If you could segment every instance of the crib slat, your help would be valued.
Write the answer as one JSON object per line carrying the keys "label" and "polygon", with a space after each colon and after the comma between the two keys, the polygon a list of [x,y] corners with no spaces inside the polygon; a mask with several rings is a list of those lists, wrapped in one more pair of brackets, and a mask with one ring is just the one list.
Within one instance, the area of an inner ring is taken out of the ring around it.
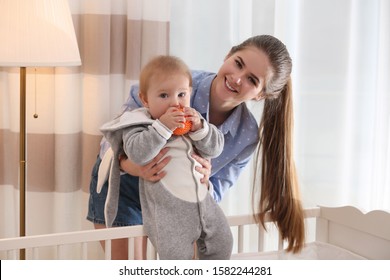
{"label": "crib slat", "polygon": [[157,260],[158,257],[157,252],[153,245],[150,245],[151,249],[149,250],[151,250],[152,258],[153,260]]}
{"label": "crib slat", "polygon": [[61,245],[57,245],[56,248],[56,259],[59,260],[61,259],[61,251],[60,253],[61,249]]}
{"label": "crib slat", "polygon": [[134,250],[135,250],[134,243],[134,241],[135,243],[134,238],[128,238],[128,242],[127,246],[128,252],[128,258],[129,260],[134,259]]}
{"label": "crib slat", "polygon": [[7,259],[11,260],[15,260],[17,259],[16,254],[16,250],[8,250],[7,253]]}
{"label": "crib slat", "polygon": [[264,250],[264,242],[265,230],[261,225],[258,229],[258,252],[263,252]]}
{"label": "crib slat", "polygon": [[245,226],[241,225],[239,226],[238,227],[238,253],[242,253],[244,250],[243,251],[244,245],[244,227]]}
{"label": "crib slat", "polygon": [[283,240],[280,234],[278,234],[278,250],[283,250]]}
{"label": "crib slat", "polygon": [[105,260],[111,260],[111,240],[109,239],[107,240],[105,240]]}
{"label": "crib slat", "polygon": [[85,242],[83,242],[82,245],[82,260],[87,260],[88,258],[88,244]]}
{"label": "crib slat", "polygon": [[38,260],[39,258],[39,248],[35,247],[33,248],[32,249],[32,256],[33,260]]}

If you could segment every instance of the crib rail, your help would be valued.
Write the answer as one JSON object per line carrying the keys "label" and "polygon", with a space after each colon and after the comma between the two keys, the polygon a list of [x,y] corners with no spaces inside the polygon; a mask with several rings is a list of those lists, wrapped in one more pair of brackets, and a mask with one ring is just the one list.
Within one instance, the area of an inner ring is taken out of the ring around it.
{"label": "crib rail", "polygon": [[[236,227],[238,232],[237,245],[237,253],[242,253],[244,246],[244,232],[246,226],[256,224],[253,215],[238,215],[236,216],[229,216],[228,219],[229,223],[232,228]],[[305,219],[312,218],[316,218],[320,216],[320,207],[315,207],[313,208],[308,208],[304,210]],[[258,249],[257,247],[258,252],[264,251],[264,243],[265,229],[259,225],[258,230]],[[283,249],[283,241],[280,235],[278,237],[278,250]],[[265,223],[270,223],[273,221],[268,213],[264,218]]]}
{"label": "crib rail", "polygon": [[12,259],[16,252],[16,250],[25,249],[33,249],[33,259],[37,258],[38,248],[52,246],[57,247],[57,258],[61,258],[61,249],[63,245],[74,244],[82,244],[82,259],[87,259],[87,252],[88,248],[87,244],[90,242],[101,241],[105,241],[105,259],[111,259],[111,240],[125,238],[132,238],[140,236],[146,236],[142,226],[130,226],[128,227],[119,227],[96,230],[87,230],[72,232],[57,233],[40,235],[19,237],[3,239],[0,239],[0,251],[8,251],[7,256]]}
{"label": "crib rail", "polygon": [[[126,227],[120,227],[95,230],[86,230],[74,232],[57,233],[31,236],[0,239],[0,251],[7,251],[7,259],[17,259],[17,251],[23,249],[32,249],[32,259],[39,259],[39,248],[52,246],[56,248],[56,259],[62,259],[62,250],[63,246],[73,244],[81,244],[81,259],[88,259],[88,245],[90,242],[105,241],[104,259],[111,259],[111,241],[117,239],[126,238],[130,239],[141,236],[145,236],[143,226],[130,226]],[[246,226],[256,224],[252,215],[228,216],[228,221],[233,231],[237,229],[237,253],[242,253],[244,245],[244,234]],[[265,233],[263,227],[258,227],[258,252],[263,251],[263,242]],[[305,209],[305,218],[311,218],[319,217],[320,212],[320,208]],[[283,249],[283,242],[279,239],[278,249]],[[266,223],[272,222],[268,214],[265,218]],[[152,251],[152,258],[156,258],[157,256],[153,248]]]}

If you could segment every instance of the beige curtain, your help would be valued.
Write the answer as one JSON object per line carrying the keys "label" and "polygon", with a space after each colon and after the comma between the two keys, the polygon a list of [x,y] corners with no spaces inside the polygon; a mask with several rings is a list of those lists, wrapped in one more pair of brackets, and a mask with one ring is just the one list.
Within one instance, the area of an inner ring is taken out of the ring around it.
{"label": "beige curtain", "polygon": [[[169,34],[170,0],[117,0],[113,1],[105,0],[69,0],[82,61],[82,67],[56,68],[27,68],[27,160],[26,235],[30,235],[77,230],[92,228],[92,224],[86,220],[90,173],[97,155],[101,138],[99,127],[118,113],[128,94],[131,84],[137,80],[140,68],[152,55],[169,53]],[[19,232],[19,174],[19,68],[0,68],[0,238],[18,236]],[[38,119],[32,116],[38,113]]]}

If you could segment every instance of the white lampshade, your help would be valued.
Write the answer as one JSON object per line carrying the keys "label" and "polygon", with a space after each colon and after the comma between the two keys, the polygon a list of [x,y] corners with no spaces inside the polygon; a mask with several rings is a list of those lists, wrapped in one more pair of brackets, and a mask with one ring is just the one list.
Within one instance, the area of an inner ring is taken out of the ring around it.
{"label": "white lampshade", "polygon": [[40,66],[44,67],[59,66],[76,66],[81,64],[81,60],[68,2],[67,0],[0,0],[0,66],[33,67]]}

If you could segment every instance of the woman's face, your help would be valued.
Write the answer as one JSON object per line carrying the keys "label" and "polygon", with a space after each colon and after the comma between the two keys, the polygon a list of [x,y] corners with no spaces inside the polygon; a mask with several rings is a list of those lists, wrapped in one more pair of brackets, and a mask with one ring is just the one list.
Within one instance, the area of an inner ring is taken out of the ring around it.
{"label": "woman's face", "polygon": [[268,58],[263,51],[258,50],[256,47],[249,47],[236,52],[227,57],[218,72],[213,84],[212,89],[213,99],[223,106],[227,106],[231,109],[244,102],[250,100],[261,100],[261,92],[263,88],[265,79],[269,69],[271,69],[271,65]]}

